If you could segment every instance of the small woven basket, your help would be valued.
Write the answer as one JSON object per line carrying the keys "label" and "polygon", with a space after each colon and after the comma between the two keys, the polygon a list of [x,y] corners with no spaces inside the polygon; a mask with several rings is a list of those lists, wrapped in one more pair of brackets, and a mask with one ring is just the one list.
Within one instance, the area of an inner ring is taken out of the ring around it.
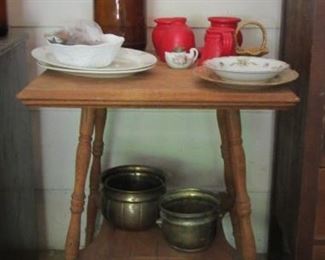
{"label": "small woven basket", "polygon": [[[265,27],[260,23],[255,21],[244,21],[239,24],[239,25],[236,30],[235,34],[236,46],[236,51],[237,55],[244,56],[262,56],[268,53],[269,53],[269,51],[267,47],[267,35]],[[237,36],[241,29],[248,25],[254,25],[258,27],[262,31],[262,35],[263,37],[261,45],[258,47],[246,48],[240,47],[237,41]]]}

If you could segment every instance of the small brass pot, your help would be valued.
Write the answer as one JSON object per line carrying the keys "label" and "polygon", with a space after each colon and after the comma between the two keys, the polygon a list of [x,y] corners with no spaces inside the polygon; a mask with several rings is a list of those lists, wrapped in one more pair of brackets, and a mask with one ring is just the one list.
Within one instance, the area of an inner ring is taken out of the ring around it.
{"label": "small brass pot", "polygon": [[222,206],[222,195],[202,190],[189,188],[190,189],[182,189],[167,193],[161,198],[160,205],[160,219],[156,222],[161,228],[164,236],[170,246],[178,250],[188,252],[195,252],[203,250],[209,247],[209,246],[214,239],[221,219],[226,211]]}
{"label": "small brass pot", "polygon": [[122,229],[135,230],[141,230],[146,229],[154,225],[159,215],[159,209],[158,205],[160,197],[166,192],[165,183],[165,178],[163,172],[160,170],[152,167],[137,165],[127,165],[109,169],[103,173],[102,181],[104,185],[102,192],[102,209],[104,217],[115,226]]}

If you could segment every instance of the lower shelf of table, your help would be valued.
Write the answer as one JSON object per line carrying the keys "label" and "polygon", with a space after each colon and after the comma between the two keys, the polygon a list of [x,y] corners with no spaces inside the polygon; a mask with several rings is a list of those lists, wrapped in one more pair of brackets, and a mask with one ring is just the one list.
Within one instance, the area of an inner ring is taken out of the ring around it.
{"label": "lower shelf of table", "polygon": [[222,229],[218,234],[212,245],[206,251],[195,253],[185,253],[177,251],[171,248],[164,239],[161,232],[157,227],[146,231],[136,232],[132,232],[116,229],[104,221],[100,233],[91,245],[81,251],[78,260],[204,260],[216,259],[221,260],[228,260],[237,259],[235,250],[229,245],[225,239]]}

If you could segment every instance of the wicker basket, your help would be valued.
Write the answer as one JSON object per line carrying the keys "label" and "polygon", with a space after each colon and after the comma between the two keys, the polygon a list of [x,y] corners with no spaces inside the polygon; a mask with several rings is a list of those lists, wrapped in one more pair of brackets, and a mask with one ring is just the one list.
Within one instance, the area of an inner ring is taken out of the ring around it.
{"label": "wicker basket", "polygon": [[[262,56],[268,53],[269,53],[269,51],[267,47],[267,35],[265,27],[260,23],[255,21],[244,21],[239,24],[239,25],[236,30],[235,34],[236,46],[236,52],[238,55],[245,56]],[[237,41],[237,36],[241,29],[248,25],[254,25],[261,29],[263,38],[262,42],[260,46],[261,47],[244,48],[240,46],[239,45]]]}

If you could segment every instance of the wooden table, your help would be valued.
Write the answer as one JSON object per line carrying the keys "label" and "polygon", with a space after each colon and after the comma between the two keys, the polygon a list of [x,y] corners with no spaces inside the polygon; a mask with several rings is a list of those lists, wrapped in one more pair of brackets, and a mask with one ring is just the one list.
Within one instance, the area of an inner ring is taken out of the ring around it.
{"label": "wooden table", "polygon": [[[80,123],[80,130],[79,143],[77,148],[75,182],[71,202],[71,218],[66,241],[65,255],[67,260],[75,260],[78,256],[80,241],[80,226],[81,214],[84,208],[85,190],[85,184],[91,157],[91,148],[93,158],[90,173],[90,194],[88,199],[87,214],[86,244],[88,245],[93,241],[94,231],[94,224],[97,212],[96,199],[99,193],[100,161],[103,150],[103,133],[105,124],[107,108],[149,108],[216,109],[222,143],[221,148],[224,161],[224,169],[227,191],[234,201],[231,217],[237,249],[244,260],[256,260],[255,242],[250,220],[251,210],[250,201],[246,188],[245,157],[242,144],[240,114],[240,109],[287,109],[295,105],[299,100],[291,89],[283,87],[276,87],[267,90],[252,92],[243,92],[219,88],[212,83],[203,81],[193,76],[191,70],[171,70],[163,64],[158,64],[153,70],[130,77],[119,79],[93,79],[72,76],[52,71],[47,71],[37,78],[18,94],[18,98],[26,105],[40,107],[78,107],[82,109]],[[113,231],[105,222],[98,239],[81,254],[81,259],[103,259],[104,256],[98,253],[99,248],[109,244],[116,252],[118,247],[124,248],[120,257],[107,257],[111,253],[105,249],[107,253],[106,259],[130,259],[130,250],[136,259],[208,259],[202,252],[199,258],[195,258],[195,254],[180,254],[172,255],[169,250],[152,250],[145,245],[135,247],[131,242],[138,243],[137,238],[149,241],[158,241],[159,234],[154,230],[132,234],[133,239],[127,243],[121,244],[121,237],[129,237],[122,231]],[[107,243],[102,242],[104,233],[116,236]],[[211,252],[220,253],[212,248],[206,252],[211,255]],[[152,247],[154,243],[147,243],[148,247]],[[94,142],[90,143],[94,132]],[[137,254],[136,248],[143,253]],[[221,233],[216,241],[220,240]],[[125,258],[121,257],[126,252]]]}

